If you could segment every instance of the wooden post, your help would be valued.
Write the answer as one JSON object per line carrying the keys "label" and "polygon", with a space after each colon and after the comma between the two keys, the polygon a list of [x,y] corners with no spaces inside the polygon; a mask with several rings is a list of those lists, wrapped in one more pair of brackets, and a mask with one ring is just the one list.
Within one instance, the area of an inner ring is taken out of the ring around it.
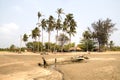
{"label": "wooden post", "polygon": [[56,68],[57,59],[55,57],[55,66]]}
{"label": "wooden post", "polygon": [[47,63],[44,57],[42,57],[43,61],[43,65],[45,69],[47,65]]}

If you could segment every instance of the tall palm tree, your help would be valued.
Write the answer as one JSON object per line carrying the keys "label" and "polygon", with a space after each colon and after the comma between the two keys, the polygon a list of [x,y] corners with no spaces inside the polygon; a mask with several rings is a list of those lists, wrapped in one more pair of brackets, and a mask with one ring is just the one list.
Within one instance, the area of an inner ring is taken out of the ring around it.
{"label": "tall palm tree", "polygon": [[62,29],[62,27],[61,20],[59,19],[57,19],[56,25],[55,28],[56,32],[57,30],[56,40],[56,44],[57,44],[58,32],[58,31]]}
{"label": "tall palm tree", "polygon": [[75,21],[74,20],[73,18],[70,23],[70,27],[68,28],[70,28],[68,32],[68,33],[70,37],[70,44],[71,42],[71,37],[73,34],[73,37],[76,32],[76,27],[77,25]]}
{"label": "tall palm tree", "polygon": [[[47,26],[48,38],[48,43],[50,43],[50,39],[51,31],[53,31],[55,26],[55,24],[54,17],[51,15],[50,15],[48,20],[47,21]],[[49,48],[50,50],[50,45]]]}
{"label": "tall palm tree", "polygon": [[69,34],[70,38],[70,42],[68,43],[71,43],[71,37],[73,34],[73,37],[76,32],[76,27],[77,25],[74,19],[73,14],[69,13],[68,15],[67,13],[64,23],[64,30]]}
{"label": "tall palm tree", "polygon": [[[39,11],[37,17],[38,15],[38,23],[37,24],[39,28],[41,26],[40,22],[40,18],[43,16]],[[38,43],[38,50],[39,48],[39,41]],[[40,35],[39,38],[37,39],[40,39]]]}
{"label": "tall palm tree", "polygon": [[[42,45],[43,43],[43,30],[45,30],[47,26],[47,23],[45,19],[42,19],[41,23],[42,31]],[[44,48],[41,48],[41,52],[43,49]]]}
{"label": "tall palm tree", "polygon": [[62,30],[63,32],[67,32],[68,27],[67,20],[65,17],[63,24]]}
{"label": "tall palm tree", "polygon": [[62,27],[61,20],[61,14],[65,14],[64,13],[62,8],[58,8],[56,12],[57,12],[58,16],[57,22],[55,28],[57,30],[56,43],[57,44],[58,33],[59,29],[60,31]]}

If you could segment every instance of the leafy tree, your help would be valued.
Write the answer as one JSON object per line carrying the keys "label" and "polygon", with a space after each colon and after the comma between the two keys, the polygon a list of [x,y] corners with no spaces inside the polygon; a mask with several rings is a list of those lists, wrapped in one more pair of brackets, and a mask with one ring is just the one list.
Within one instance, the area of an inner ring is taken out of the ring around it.
{"label": "leafy tree", "polygon": [[26,45],[27,48],[33,50],[34,47],[33,42],[28,42]]}
{"label": "leafy tree", "polygon": [[94,51],[95,47],[95,43],[96,44],[93,40],[89,39],[87,41],[84,39],[83,38],[78,46],[84,51]]}
{"label": "leafy tree", "polygon": [[[52,51],[53,51],[53,45],[55,44],[48,42],[47,42],[43,45],[45,45],[45,51],[49,51],[47,52]],[[50,46],[52,47],[49,47]]]}
{"label": "leafy tree", "polygon": [[91,40],[91,35],[89,31],[85,31],[83,34],[83,38],[84,38],[87,50],[85,51],[88,51],[89,43],[90,41],[91,43],[90,38]]}
{"label": "leafy tree", "polygon": [[64,52],[68,52],[71,47],[75,47],[75,43],[70,43],[66,45],[64,45],[63,50]]}
{"label": "leafy tree", "polygon": [[[28,49],[28,50],[36,52],[37,50],[39,52],[41,49],[42,47],[43,49],[43,44],[41,42],[37,42],[33,41],[35,42],[28,42],[26,45]],[[39,47],[39,51],[38,50]],[[39,45],[38,46],[38,44],[39,44]]]}
{"label": "leafy tree", "polygon": [[110,50],[113,50],[111,49],[115,46],[114,45],[113,41],[110,41],[109,46],[110,46]]}
{"label": "leafy tree", "polygon": [[61,51],[63,51],[63,46],[68,43],[69,39],[65,34],[60,34],[58,37],[59,44],[62,48]]}
{"label": "leafy tree", "polygon": [[16,47],[13,43],[10,47],[10,51],[15,51]]}
{"label": "leafy tree", "polygon": [[115,30],[114,26],[116,25],[114,24],[113,24],[111,19],[107,18],[106,20],[98,20],[98,21],[93,23],[92,25],[93,29],[93,31],[96,35],[96,38],[98,42],[99,46],[99,51],[102,50],[103,52],[103,47],[104,49],[105,45],[108,45],[108,41],[109,37],[114,30]]}

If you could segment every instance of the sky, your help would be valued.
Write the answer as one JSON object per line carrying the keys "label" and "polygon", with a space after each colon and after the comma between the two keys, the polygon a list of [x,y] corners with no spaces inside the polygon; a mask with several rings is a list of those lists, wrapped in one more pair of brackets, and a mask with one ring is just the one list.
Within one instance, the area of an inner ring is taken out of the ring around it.
{"label": "sky", "polygon": [[[41,18],[46,18],[46,19],[51,15],[53,15],[57,20],[57,15],[56,11],[58,8],[62,8],[63,9],[65,14],[72,13],[73,13],[75,21],[77,22],[77,32],[75,36],[73,37],[72,38],[72,42],[75,42],[76,44],[80,43],[81,37],[82,39],[82,34],[87,28],[88,27],[92,28],[91,25],[92,23],[97,21],[100,19],[104,20],[107,18],[108,18],[112,19],[112,23],[116,23],[115,28],[117,28],[117,31],[114,31],[110,37],[109,41],[110,40],[113,40],[116,46],[120,46],[120,8],[120,0],[0,0],[0,48],[9,48],[11,44],[13,44],[19,47],[20,45],[20,35],[21,37],[24,33],[31,34],[31,30],[33,30],[36,26],[36,24],[38,20],[37,15],[38,11],[42,13],[44,16]],[[55,41],[55,37],[56,33],[55,31],[51,33],[51,41],[53,42]],[[47,41],[48,37],[48,35],[44,30],[44,41]],[[28,41],[32,41],[31,37]],[[22,46],[24,46],[24,43],[22,43]],[[61,16],[64,17],[64,15]]]}

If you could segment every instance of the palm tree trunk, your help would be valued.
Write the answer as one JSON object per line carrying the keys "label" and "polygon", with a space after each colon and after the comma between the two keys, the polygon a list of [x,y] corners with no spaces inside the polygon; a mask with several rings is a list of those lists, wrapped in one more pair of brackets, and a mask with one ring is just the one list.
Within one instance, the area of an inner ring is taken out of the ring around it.
{"label": "palm tree trunk", "polygon": [[19,53],[21,53],[21,49],[22,43],[22,35],[20,35],[20,48]]}
{"label": "palm tree trunk", "polygon": [[88,51],[88,38],[87,40],[87,53]]}
{"label": "palm tree trunk", "polygon": [[43,50],[43,45],[42,47],[43,43],[43,27],[42,30],[42,42],[41,49],[41,53]]}
{"label": "palm tree trunk", "polygon": [[48,52],[50,49],[50,31],[48,31]]}
{"label": "palm tree trunk", "polygon": [[38,53],[39,51],[40,45],[39,47],[40,36],[38,38]]}
{"label": "palm tree trunk", "polygon": [[36,52],[35,49],[36,45],[35,47],[36,38],[34,42],[33,40],[33,52],[35,53]]}
{"label": "palm tree trunk", "polygon": [[71,46],[71,34],[68,36],[70,36],[69,47],[68,52]]}
{"label": "palm tree trunk", "polygon": [[100,53],[100,43],[98,41],[98,50]]}
{"label": "palm tree trunk", "polygon": [[[57,42],[58,38],[58,29],[57,31],[56,41],[56,45],[58,44],[58,40]],[[56,47],[54,45],[54,51],[57,51]]]}
{"label": "palm tree trunk", "polygon": [[70,42],[68,43],[71,43],[71,33],[70,36]]}
{"label": "palm tree trunk", "polygon": [[57,31],[56,42],[57,45],[58,43],[57,44],[58,37],[58,29]]}

